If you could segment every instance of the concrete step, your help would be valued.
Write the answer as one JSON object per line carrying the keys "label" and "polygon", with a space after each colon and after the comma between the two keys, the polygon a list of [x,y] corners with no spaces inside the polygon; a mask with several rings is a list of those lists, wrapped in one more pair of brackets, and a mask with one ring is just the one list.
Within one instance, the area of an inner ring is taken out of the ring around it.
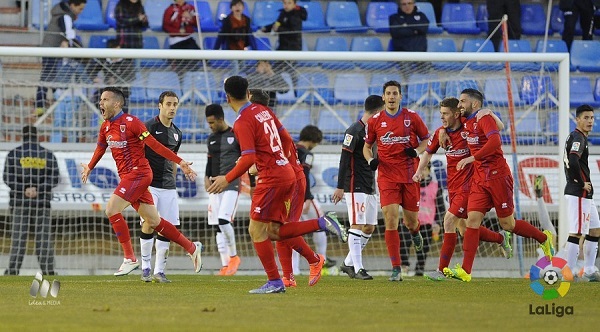
{"label": "concrete step", "polygon": [[20,17],[21,19],[21,12],[20,8],[16,7],[0,7],[0,21],[2,25],[7,26],[12,26],[17,27],[21,26]]}

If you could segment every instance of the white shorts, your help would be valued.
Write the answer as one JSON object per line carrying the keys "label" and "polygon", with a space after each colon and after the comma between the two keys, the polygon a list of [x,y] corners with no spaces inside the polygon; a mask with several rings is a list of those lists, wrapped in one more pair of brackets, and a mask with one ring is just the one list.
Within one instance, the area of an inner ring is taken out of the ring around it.
{"label": "white shorts", "polygon": [[208,225],[219,225],[219,219],[223,219],[232,222],[236,212],[238,203],[239,192],[235,190],[227,190],[223,192],[218,194],[209,194],[208,219]]}
{"label": "white shorts", "polygon": [[[316,219],[320,217],[324,214],[318,202],[314,199],[313,199],[309,201],[309,208],[307,212],[302,214],[300,220],[300,221],[304,221],[314,219]],[[304,204],[308,204],[306,202],[306,200]]]}
{"label": "white shorts", "polygon": [[569,234],[578,234],[585,235],[589,234],[589,229],[600,228],[600,220],[598,211],[595,203],[593,199],[588,199],[570,195],[565,195],[567,203],[567,218],[569,221]]}
{"label": "white shorts", "polygon": [[378,205],[376,195],[369,195],[365,193],[344,193],[344,196],[347,206],[350,225],[377,225],[377,207]]}
{"label": "white shorts", "polygon": [[[163,189],[150,186],[149,190],[153,198],[154,203],[156,207],[161,218],[163,218],[172,224],[176,226],[180,226],[179,211],[178,198],[178,194],[176,189]],[[143,218],[140,218],[140,225],[144,222]]]}

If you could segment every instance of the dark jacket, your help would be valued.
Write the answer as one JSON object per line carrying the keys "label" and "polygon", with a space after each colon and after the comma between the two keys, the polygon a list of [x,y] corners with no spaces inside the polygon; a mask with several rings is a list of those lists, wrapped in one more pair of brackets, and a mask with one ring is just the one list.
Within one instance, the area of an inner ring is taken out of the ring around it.
{"label": "dark jacket", "polygon": [[142,33],[149,25],[148,21],[139,19],[140,13],[145,15],[145,11],[141,1],[137,3],[132,3],[128,0],[122,0],[116,5],[114,13],[116,24],[116,37],[120,42],[121,48],[143,48],[143,37]]}
{"label": "dark jacket", "polygon": [[426,36],[428,29],[429,21],[426,16],[415,8],[411,14],[406,14],[399,9],[398,8],[398,13],[390,15],[389,19],[390,31],[392,42],[393,51],[423,52],[427,52],[427,40]]}
{"label": "dark jacket", "polygon": [[270,32],[274,24],[279,24],[279,27],[277,31],[279,35],[279,44],[277,50],[302,50],[302,21],[307,20],[307,12],[305,8],[297,5],[296,8],[289,12],[282,9],[275,23],[263,27],[265,32]]}
{"label": "dark jacket", "polygon": [[[42,147],[36,141],[25,141],[22,145],[10,151],[7,156],[3,176],[3,180],[11,190],[10,193],[10,207],[42,207],[51,208],[50,204],[52,197],[52,189],[58,185],[60,177],[57,161],[54,155],[48,150]],[[31,187],[36,187],[38,195],[34,198],[28,198],[24,196],[25,189]]]}
{"label": "dark jacket", "polygon": [[[77,17],[71,10],[67,2],[60,2],[51,9],[51,18],[43,38],[42,47],[59,47],[63,41],[68,41],[65,35],[67,28],[73,29],[73,23]],[[71,17],[71,26],[66,27],[65,16]]]}
{"label": "dark jacket", "polygon": [[213,48],[215,50],[223,49],[224,50],[242,50],[248,46],[255,50],[257,49],[255,39],[252,34],[251,19],[247,16],[242,14],[242,18],[244,22],[243,26],[238,28],[233,28],[232,20],[234,19],[233,14],[229,14],[224,20],[223,18],[221,30],[219,31],[217,39]]}

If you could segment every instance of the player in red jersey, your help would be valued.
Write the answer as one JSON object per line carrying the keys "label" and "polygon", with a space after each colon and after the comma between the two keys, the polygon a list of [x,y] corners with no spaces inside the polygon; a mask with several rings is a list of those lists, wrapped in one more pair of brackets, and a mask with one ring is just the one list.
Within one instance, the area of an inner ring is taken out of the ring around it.
{"label": "player in red jersey", "polygon": [[448,277],[452,277],[467,282],[471,280],[471,272],[474,259],[479,243],[479,228],[485,214],[494,206],[501,228],[527,238],[533,238],[539,242],[546,256],[551,258],[554,253],[552,245],[552,234],[548,231],[542,232],[524,220],[515,220],[513,213],[514,209],[513,196],[513,180],[511,172],[503,155],[500,136],[498,127],[492,117],[482,117],[478,121],[477,114],[481,109],[483,102],[483,95],[477,89],[466,89],[461,92],[458,105],[465,119],[463,130],[466,134],[466,139],[471,155],[457,163],[456,169],[461,170],[469,163],[473,162],[474,169],[467,209],[467,215],[466,228],[463,241],[463,250],[464,254],[462,267],[459,263],[454,269],[446,267],[442,272]]}
{"label": "player in red jersey", "polygon": [[332,213],[318,219],[299,223],[288,223],[288,216],[296,180],[295,173],[287,157],[291,152],[292,140],[279,121],[267,107],[249,102],[248,81],[241,76],[233,76],[226,79],[224,86],[228,103],[238,115],[234,124],[233,130],[240,144],[242,154],[233,170],[224,176],[213,177],[213,184],[206,190],[210,193],[219,193],[233,180],[242,175],[255,163],[258,171],[258,179],[252,198],[249,230],[255,249],[268,277],[268,281],[263,287],[249,291],[254,294],[279,293],[286,291],[278,270],[271,241],[293,238],[321,229],[337,235],[343,242],[347,242],[347,235],[344,227]]}
{"label": "player in red jersey", "polygon": [[[424,153],[421,157],[418,168],[413,177],[414,182],[420,182],[423,176],[423,171],[440,147],[440,133],[445,132],[454,144],[445,151],[447,163],[447,180],[450,206],[444,217],[444,234],[438,269],[425,275],[426,280],[441,281],[447,279],[442,271],[448,266],[454,252],[457,240],[456,228],[463,235],[466,227],[465,222],[467,215],[467,202],[470,189],[470,180],[473,175],[472,163],[468,164],[461,170],[457,170],[456,166],[459,161],[470,155],[466,140],[466,134],[463,130],[460,111],[458,107],[459,100],[453,97],[444,99],[440,103],[440,112],[442,124],[429,139]],[[509,259],[512,255],[512,248],[510,242],[510,233],[504,231],[497,233],[480,225],[479,240],[498,243],[502,246],[504,256]],[[490,110],[483,110],[477,113],[479,117],[489,115],[493,117],[499,127],[503,128],[501,121]]]}
{"label": "player in red jersey", "polygon": [[[396,81],[388,81],[383,86],[383,99],[385,103],[385,109],[375,115],[368,121],[363,152],[364,156],[372,170],[378,170],[377,181],[380,193],[380,199],[385,225],[385,240],[392,266],[390,281],[402,281],[401,271],[400,242],[398,229],[399,221],[399,206],[403,207],[403,219],[412,236],[416,251],[422,250],[423,240],[419,231],[419,224],[418,217],[420,193],[419,185],[411,179],[418,166],[418,154],[424,151],[429,135],[427,127],[417,113],[405,108],[399,108],[402,100],[401,85]],[[377,144],[378,158],[374,158],[372,147]]]}
{"label": "player in red jersey", "polygon": [[152,195],[148,189],[153,179],[153,174],[148,161],[145,156],[145,146],[147,145],[159,154],[178,164],[188,179],[195,180],[196,174],[190,167],[191,163],[185,161],[155,139],[147,130],[143,122],[136,117],[123,113],[124,97],[122,91],[113,87],[107,87],[102,91],[99,106],[104,121],[100,128],[97,146],[91,161],[87,164],[81,163],[82,170],[81,174],[82,182],[86,183],[92,170],[104,155],[107,147],[111,147],[111,152],[117,166],[120,182],[108,201],[105,212],[124,251],[124,262],[114,276],[120,276],[125,275],[138,268],[140,264],[134,255],[127,223],[121,212],[130,204],[150,226],[165,237],[183,247],[189,254],[194,264],[195,272],[200,272],[202,265],[201,256],[202,242],[192,242],[188,239],[171,223],[160,217],[154,204]]}

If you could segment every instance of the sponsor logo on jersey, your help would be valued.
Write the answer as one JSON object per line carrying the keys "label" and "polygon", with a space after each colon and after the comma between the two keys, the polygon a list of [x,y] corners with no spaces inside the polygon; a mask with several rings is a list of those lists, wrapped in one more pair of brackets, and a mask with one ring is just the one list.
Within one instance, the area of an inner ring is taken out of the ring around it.
{"label": "sponsor logo on jersey", "polygon": [[388,131],[387,133],[383,135],[380,139],[381,143],[385,145],[403,143],[409,143],[410,139],[410,136],[394,136],[392,131]]}
{"label": "sponsor logo on jersey", "polygon": [[107,136],[107,143],[108,147],[113,148],[125,148],[127,145],[127,141],[113,141],[112,139],[112,135],[108,135],[110,136]]}
{"label": "sponsor logo on jersey", "polygon": [[216,141],[210,141],[209,144],[212,145],[216,143]]}
{"label": "sponsor logo on jersey", "polygon": [[573,142],[571,149],[571,151],[573,151],[578,152],[580,148],[580,142]]}
{"label": "sponsor logo on jersey", "polygon": [[385,121],[381,123],[381,127],[384,128],[388,127],[387,126],[387,121],[386,123]]}
{"label": "sponsor logo on jersey", "polygon": [[156,131],[155,134],[158,135],[162,134],[164,132],[160,131]]}
{"label": "sponsor logo on jersey", "polygon": [[256,213],[260,214],[261,212],[261,207],[258,207],[258,206],[254,208],[254,213]]}
{"label": "sponsor logo on jersey", "polygon": [[344,146],[350,146],[351,143],[353,139],[353,135],[347,134],[346,133],[343,143]]}

